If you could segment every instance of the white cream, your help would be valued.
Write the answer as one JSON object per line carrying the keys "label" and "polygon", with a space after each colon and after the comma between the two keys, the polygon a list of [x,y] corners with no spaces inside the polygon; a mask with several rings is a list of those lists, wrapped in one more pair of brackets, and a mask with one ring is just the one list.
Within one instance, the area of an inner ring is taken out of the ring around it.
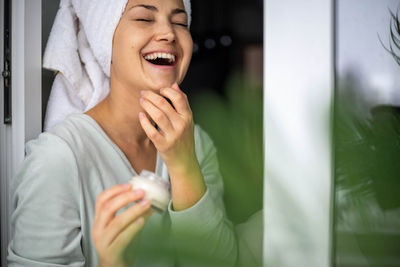
{"label": "white cream", "polygon": [[167,209],[171,196],[170,197],[169,186],[170,186],[169,181],[166,180],[149,171],[143,170],[139,176],[134,176],[130,182],[132,184],[133,190],[140,189],[144,190],[145,194],[144,199],[150,200],[152,208],[160,213],[165,211]]}

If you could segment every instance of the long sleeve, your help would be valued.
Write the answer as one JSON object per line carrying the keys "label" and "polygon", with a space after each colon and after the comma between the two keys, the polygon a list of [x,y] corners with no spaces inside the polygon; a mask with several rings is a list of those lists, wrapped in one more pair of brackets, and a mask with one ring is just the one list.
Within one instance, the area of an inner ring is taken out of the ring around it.
{"label": "long sleeve", "polygon": [[170,203],[169,210],[171,221],[171,228],[180,266],[234,266],[236,261],[237,253],[237,245],[232,223],[227,219],[222,197],[223,193],[223,184],[217,160],[216,150],[211,139],[200,127],[196,126],[195,132],[196,148],[196,152],[207,189],[204,195],[194,206],[182,211],[173,211]]}
{"label": "long sleeve", "polygon": [[14,210],[11,221],[13,236],[8,248],[8,266],[85,266],[85,259],[82,252],[81,243],[82,236],[79,209],[80,196],[79,191],[78,171],[74,155],[68,146],[61,138],[46,133],[40,135],[38,139],[28,142],[26,149],[27,155],[18,173],[12,180],[12,201]]}

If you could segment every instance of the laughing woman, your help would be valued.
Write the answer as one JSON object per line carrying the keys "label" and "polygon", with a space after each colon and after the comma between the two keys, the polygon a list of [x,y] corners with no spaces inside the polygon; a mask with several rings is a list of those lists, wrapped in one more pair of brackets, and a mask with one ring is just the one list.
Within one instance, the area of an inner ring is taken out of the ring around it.
{"label": "laughing woman", "polygon": [[[212,266],[234,265],[236,258],[236,243],[231,224],[226,218],[222,197],[222,182],[216,157],[216,150],[207,134],[193,122],[192,114],[186,95],[179,87],[189,66],[193,44],[189,30],[190,2],[180,0],[66,0],[62,0],[46,50],[45,65],[58,72],[48,107],[47,124],[69,113],[73,113],[28,144],[26,148],[27,156],[12,183],[14,212],[12,216],[13,238],[9,246],[8,266]],[[167,212],[160,214],[151,212],[151,203],[143,198],[145,193],[140,190],[134,191],[128,181],[143,170],[149,170],[170,181],[171,199]]]}

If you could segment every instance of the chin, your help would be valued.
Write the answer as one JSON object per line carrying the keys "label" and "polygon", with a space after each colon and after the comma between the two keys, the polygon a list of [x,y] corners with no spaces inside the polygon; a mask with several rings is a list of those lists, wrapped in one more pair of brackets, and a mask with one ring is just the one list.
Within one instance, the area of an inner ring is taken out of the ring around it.
{"label": "chin", "polygon": [[171,87],[176,81],[179,85],[179,82],[175,79],[171,79],[169,80],[165,80],[161,81],[160,79],[157,83],[154,83],[149,87],[153,90],[160,90],[162,88]]}

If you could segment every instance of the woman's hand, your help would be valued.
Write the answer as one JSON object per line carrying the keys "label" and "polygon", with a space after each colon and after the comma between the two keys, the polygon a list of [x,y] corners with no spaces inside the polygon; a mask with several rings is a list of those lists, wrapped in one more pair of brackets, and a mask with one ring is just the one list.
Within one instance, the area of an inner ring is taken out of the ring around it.
{"label": "woman's hand", "polygon": [[[194,124],[192,114],[186,94],[181,91],[176,83],[170,88],[164,88],[160,90],[160,95],[151,91],[142,91],[142,97],[139,102],[147,115],[141,112],[139,114],[140,122],[146,134],[155,146],[166,165],[167,165],[171,180],[172,201],[174,210],[182,210],[190,207],[196,203],[204,194],[206,190],[205,184],[195,152],[194,133]],[[157,124],[159,130],[151,123],[150,119]],[[165,98],[169,99],[172,103],[171,106]]]}
{"label": "woman's hand", "polygon": [[[166,164],[170,167],[182,167],[182,162],[186,165],[197,161],[195,154],[194,137],[194,125],[191,111],[186,94],[181,91],[176,83],[170,88],[164,88],[160,90],[160,95],[151,91],[142,91],[142,96],[140,103],[143,108],[147,113],[150,119],[142,111],[139,115],[141,124],[148,137],[150,138]],[[158,131],[151,122],[151,120],[156,123],[160,130]],[[165,97],[172,102],[173,106],[164,98]]]}
{"label": "woman's hand", "polygon": [[94,223],[92,229],[92,236],[99,258],[99,266],[106,267],[110,266],[119,267],[132,266],[134,253],[138,242],[138,234],[143,227],[147,219],[151,214],[150,205],[150,201],[144,200],[128,208],[123,212],[116,216],[117,211],[133,202],[141,200],[144,196],[144,190],[134,191],[129,183],[122,185],[116,185],[106,190],[99,195],[96,201]]}

